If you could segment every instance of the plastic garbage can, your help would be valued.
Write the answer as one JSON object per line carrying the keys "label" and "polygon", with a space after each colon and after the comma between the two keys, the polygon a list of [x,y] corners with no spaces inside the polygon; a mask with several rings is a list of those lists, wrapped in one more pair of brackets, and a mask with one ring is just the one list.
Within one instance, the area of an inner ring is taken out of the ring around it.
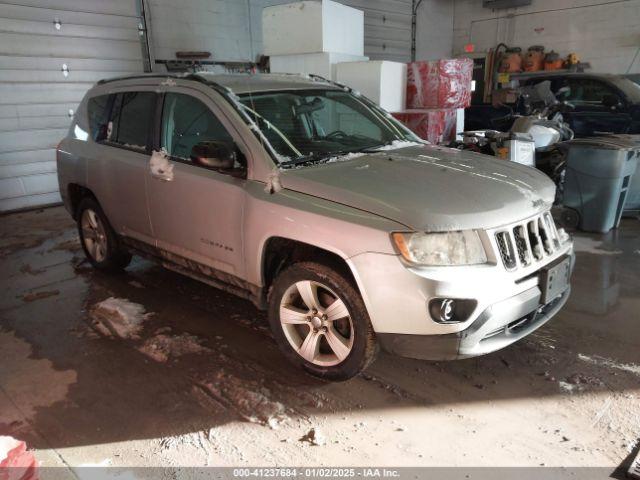
{"label": "plastic garbage can", "polygon": [[637,152],[637,165],[636,172],[633,176],[628,190],[625,204],[623,208],[623,216],[630,216],[637,217],[640,212],[640,135],[624,134],[616,134],[612,135],[607,135],[606,138],[614,142],[635,148]]}
{"label": "plastic garbage can", "polygon": [[611,137],[592,137],[564,142],[564,147],[568,149],[563,196],[563,206],[577,212],[577,227],[584,231],[605,233],[619,225],[631,181],[637,167],[638,148],[631,142]]}

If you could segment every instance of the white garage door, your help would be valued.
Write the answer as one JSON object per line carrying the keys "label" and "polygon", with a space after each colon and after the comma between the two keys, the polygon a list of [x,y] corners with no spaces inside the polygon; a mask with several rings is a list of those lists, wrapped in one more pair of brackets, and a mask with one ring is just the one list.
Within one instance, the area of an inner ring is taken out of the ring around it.
{"label": "white garage door", "polygon": [[67,131],[71,115],[87,89],[100,78],[143,71],[142,50],[138,29],[139,19],[136,0],[12,0],[8,2],[0,0],[0,212],[54,203],[60,200],[57,183],[55,159],[55,147]]}
{"label": "white garage door", "polygon": [[363,10],[365,15],[365,54],[373,60],[390,60],[402,62],[409,62],[411,58],[411,0],[337,0],[344,4]]}

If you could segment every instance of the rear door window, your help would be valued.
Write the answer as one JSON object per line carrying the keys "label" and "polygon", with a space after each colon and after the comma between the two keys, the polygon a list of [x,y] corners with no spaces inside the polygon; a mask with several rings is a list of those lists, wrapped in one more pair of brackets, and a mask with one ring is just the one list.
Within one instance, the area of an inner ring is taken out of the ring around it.
{"label": "rear door window", "polygon": [[107,133],[107,140],[112,143],[137,151],[145,152],[149,143],[152,122],[156,101],[156,94],[152,92],[127,92],[125,93],[117,94],[112,111]]}
{"label": "rear door window", "polygon": [[573,103],[581,105],[598,105],[602,103],[603,99],[607,96],[618,96],[615,90],[603,82],[591,79],[569,79],[567,83],[570,89],[570,92],[567,100]]}

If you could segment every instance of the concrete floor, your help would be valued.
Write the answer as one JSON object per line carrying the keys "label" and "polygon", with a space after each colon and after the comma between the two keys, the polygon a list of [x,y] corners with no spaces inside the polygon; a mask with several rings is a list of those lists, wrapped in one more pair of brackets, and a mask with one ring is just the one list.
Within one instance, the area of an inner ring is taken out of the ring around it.
{"label": "concrete floor", "polygon": [[[73,467],[89,464],[120,466],[222,465],[535,466],[618,466],[637,452],[640,424],[640,222],[626,219],[619,230],[607,236],[576,236],[577,265],[570,302],[554,320],[527,339],[500,352],[481,358],[449,363],[432,363],[382,355],[366,373],[344,384],[323,384],[290,367],[279,353],[266,327],[265,317],[249,303],[136,258],[125,274],[110,276],[92,270],[83,259],[73,222],[61,207],[7,216],[0,218],[0,432],[25,440],[44,465]],[[151,312],[138,339],[108,338],[91,328],[93,305],[109,297],[126,298]],[[201,345],[196,351],[172,351],[168,359],[147,354],[143,344],[160,339],[186,338]],[[315,446],[304,437],[312,427],[323,432],[327,444]]]}

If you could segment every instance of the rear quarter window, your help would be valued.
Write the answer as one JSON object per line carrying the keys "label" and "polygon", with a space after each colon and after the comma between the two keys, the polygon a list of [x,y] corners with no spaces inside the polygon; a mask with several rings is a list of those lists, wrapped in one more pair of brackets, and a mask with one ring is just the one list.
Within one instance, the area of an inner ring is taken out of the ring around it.
{"label": "rear quarter window", "polygon": [[92,139],[99,142],[105,140],[107,136],[107,131],[109,119],[109,111],[110,103],[113,98],[113,95],[101,95],[89,99],[88,104],[88,115],[91,134]]}

